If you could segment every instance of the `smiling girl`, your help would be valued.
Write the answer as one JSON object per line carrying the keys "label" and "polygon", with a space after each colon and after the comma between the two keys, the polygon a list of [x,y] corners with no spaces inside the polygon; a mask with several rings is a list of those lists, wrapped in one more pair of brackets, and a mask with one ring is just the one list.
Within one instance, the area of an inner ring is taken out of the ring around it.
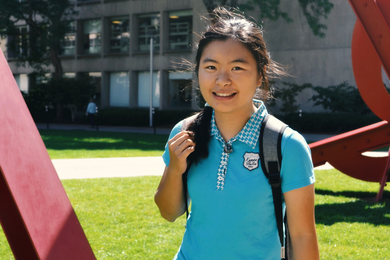
{"label": "smiling girl", "polygon": [[[172,222],[186,211],[185,190],[181,177],[191,163],[187,176],[188,194],[191,199],[191,212],[187,220],[186,229],[180,249],[174,259],[214,259],[280,259],[280,250],[281,246],[278,235],[271,187],[258,162],[252,161],[250,169],[244,162],[247,154],[259,154],[258,138],[264,117],[268,114],[263,102],[254,98],[257,92],[264,99],[268,96],[269,86],[268,78],[270,74],[283,74],[277,65],[269,58],[260,28],[254,23],[245,19],[242,15],[231,12],[223,8],[218,8],[213,12],[216,18],[212,25],[208,27],[199,40],[195,62],[195,69],[201,94],[207,103],[205,108],[198,114],[187,120],[191,124],[183,127],[184,121],[179,122],[172,131],[163,156],[166,166],[154,199],[163,217]],[[309,148],[301,135],[288,127],[282,136],[282,165],[281,169],[282,189],[292,244],[294,251],[294,259],[319,259],[314,217],[314,173]]]}

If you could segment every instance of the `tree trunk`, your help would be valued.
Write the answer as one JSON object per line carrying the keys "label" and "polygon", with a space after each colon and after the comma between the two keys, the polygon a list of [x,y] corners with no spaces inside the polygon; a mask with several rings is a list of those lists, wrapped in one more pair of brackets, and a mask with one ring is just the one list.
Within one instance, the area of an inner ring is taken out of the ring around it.
{"label": "tree trunk", "polygon": [[64,117],[63,116],[63,107],[62,103],[58,102],[56,104],[56,116],[55,120],[59,122],[63,121]]}
{"label": "tree trunk", "polygon": [[[63,78],[63,69],[61,61],[58,55],[58,52],[56,48],[52,46],[50,48],[50,54],[51,62],[54,67],[54,72],[52,75],[54,79],[58,80],[62,78]],[[55,120],[60,122],[64,120],[63,111],[63,104],[59,99],[56,103],[56,118]]]}
{"label": "tree trunk", "polygon": [[53,78],[57,79],[61,79],[63,76],[63,69],[61,61],[58,55],[58,52],[56,48],[52,47],[50,47],[50,54],[51,62],[54,67],[54,69]]}

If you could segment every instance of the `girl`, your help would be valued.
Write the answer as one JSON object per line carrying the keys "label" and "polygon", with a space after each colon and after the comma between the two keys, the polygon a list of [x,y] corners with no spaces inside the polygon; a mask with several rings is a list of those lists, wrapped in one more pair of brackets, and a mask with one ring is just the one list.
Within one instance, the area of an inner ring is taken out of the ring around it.
{"label": "girl", "polygon": [[[163,217],[172,222],[186,211],[182,178],[189,162],[193,162],[188,173],[188,193],[192,203],[181,247],[174,259],[225,259],[280,259],[281,246],[279,240],[275,216],[271,187],[262,171],[260,164],[254,169],[245,168],[244,159],[246,154],[259,154],[258,138],[262,122],[267,112],[263,102],[252,98],[258,91],[265,100],[269,90],[268,78],[270,73],[283,74],[277,65],[269,58],[260,28],[254,23],[245,19],[242,15],[231,12],[223,8],[217,8],[214,12],[215,18],[212,25],[208,27],[199,40],[195,63],[195,72],[198,79],[200,91],[207,104],[186,129],[182,131],[183,121],[178,123],[172,130],[163,158],[166,166],[154,199]],[[314,213],[314,175],[309,148],[301,135],[287,127],[282,139],[282,154],[283,158],[281,170],[282,190],[287,212],[290,233],[295,259],[319,259]]]}

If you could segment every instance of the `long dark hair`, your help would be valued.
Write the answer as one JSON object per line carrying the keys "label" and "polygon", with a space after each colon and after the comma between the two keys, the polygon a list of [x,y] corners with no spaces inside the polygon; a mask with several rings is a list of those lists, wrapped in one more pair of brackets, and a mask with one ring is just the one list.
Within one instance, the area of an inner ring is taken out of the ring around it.
{"label": "long dark hair", "polygon": [[[235,9],[231,11],[223,7],[218,7],[211,13],[211,23],[201,35],[200,39],[197,45],[195,63],[193,67],[196,75],[198,76],[199,66],[201,57],[206,46],[213,41],[224,41],[229,39],[233,39],[243,44],[252,54],[256,61],[258,74],[262,79],[262,83],[259,87],[255,95],[260,99],[265,100],[269,97],[269,76],[287,75],[279,64],[270,59],[269,53],[267,51],[262,29],[253,21],[246,19],[245,16]],[[209,153],[208,146],[210,139],[210,128],[212,113],[213,111],[211,107],[206,106],[198,115],[196,119],[188,126],[188,130],[193,132],[196,145],[194,152],[187,158],[194,163],[198,163],[199,161],[208,157]]]}

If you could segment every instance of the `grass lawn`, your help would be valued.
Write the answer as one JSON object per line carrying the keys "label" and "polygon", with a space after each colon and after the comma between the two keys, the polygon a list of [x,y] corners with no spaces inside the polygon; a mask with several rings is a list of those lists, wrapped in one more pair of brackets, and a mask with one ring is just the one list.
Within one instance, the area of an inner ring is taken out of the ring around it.
{"label": "grass lawn", "polygon": [[167,135],[128,133],[99,132],[85,131],[52,130],[40,130],[41,136],[46,146],[48,152],[51,159],[89,158],[129,157],[157,156],[161,156],[168,138]]}
{"label": "grass lawn", "polygon": [[[82,225],[92,247],[97,259],[172,259],[180,244],[184,230],[185,220],[182,216],[174,223],[169,223],[161,218],[153,200],[153,196],[159,181],[160,177],[156,176],[144,177],[73,180],[64,180],[63,184]],[[317,229],[321,255],[321,259],[390,259],[390,250],[388,238],[390,237],[390,190],[387,186],[384,195],[386,199],[383,203],[368,202],[361,198],[374,198],[378,189],[378,184],[365,182],[353,179],[335,170],[316,171],[316,215]],[[14,259],[2,231],[0,231],[0,259]]]}

